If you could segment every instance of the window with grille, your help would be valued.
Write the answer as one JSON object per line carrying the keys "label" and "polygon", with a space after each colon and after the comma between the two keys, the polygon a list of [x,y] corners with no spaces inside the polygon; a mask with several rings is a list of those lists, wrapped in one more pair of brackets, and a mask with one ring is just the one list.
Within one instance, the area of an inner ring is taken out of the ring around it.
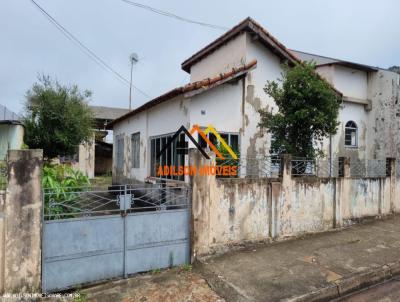
{"label": "window with grille", "polygon": [[140,168],[140,132],[138,132],[131,135],[131,149],[132,163],[132,167],[135,168]]}
{"label": "window with grille", "polygon": [[356,123],[352,121],[348,121],[345,126],[345,146],[350,147],[357,147],[358,145],[358,140],[357,135],[358,129]]}
{"label": "window with grille", "polygon": [[124,158],[124,137],[122,134],[121,136],[117,136],[116,149],[116,168],[117,172],[123,172]]}
{"label": "window with grille", "polygon": [[[158,154],[172,137],[172,135],[165,135],[157,137],[151,138],[150,143],[151,156],[150,165],[151,163],[150,172],[151,176],[156,177],[157,175],[157,171],[159,166],[173,166],[177,169],[181,166],[185,166],[185,154],[187,154],[187,143],[185,138],[185,134],[181,133],[164,152],[159,156],[157,156]],[[173,179],[178,180],[184,180],[184,175],[169,175],[167,176],[161,176],[161,178]]]}
{"label": "window with grille", "polygon": [[[222,133],[221,131],[220,135],[224,140],[231,148],[234,152],[238,154],[239,150],[239,135],[235,133]],[[217,138],[213,133],[208,133],[207,136],[211,143],[218,147],[220,144]],[[209,147],[204,139],[199,135],[198,134],[198,139],[199,145],[203,148],[209,148]]]}

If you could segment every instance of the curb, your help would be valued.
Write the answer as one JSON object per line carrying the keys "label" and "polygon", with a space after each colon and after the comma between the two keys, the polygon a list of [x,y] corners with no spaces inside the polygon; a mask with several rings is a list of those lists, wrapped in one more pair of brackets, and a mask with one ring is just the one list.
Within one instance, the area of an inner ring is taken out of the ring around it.
{"label": "curb", "polygon": [[400,262],[393,263],[390,263],[374,269],[371,269],[362,273],[357,273],[333,282],[327,286],[318,290],[305,294],[287,299],[283,300],[287,302],[318,302],[329,301],[335,299],[342,298],[347,295],[361,289],[363,289],[390,279],[394,276],[400,274]]}
{"label": "curb", "polygon": [[201,275],[210,287],[210,288],[227,301],[232,302],[247,302],[254,300],[248,297],[233,285],[226,280],[221,276],[220,276],[208,268],[204,264],[201,260],[195,260],[194,267],[195,271]]}

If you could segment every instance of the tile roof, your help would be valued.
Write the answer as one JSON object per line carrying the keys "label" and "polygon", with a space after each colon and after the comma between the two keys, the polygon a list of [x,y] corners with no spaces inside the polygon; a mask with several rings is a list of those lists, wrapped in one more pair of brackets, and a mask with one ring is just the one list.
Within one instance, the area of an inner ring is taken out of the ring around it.
{"label": "tile roof", "polygon": [[256,66],[258,60],[253,60],[248,63],[239,67],[233,68],[230,71],[223,73],[211,78],[208,78],[185,85],[171,90],[166,93],[159,96],[126,114],[121,116],[110,123],[106,126],[109,130],[113,125],[127,118],[135,115],[141,112],[180,95],[191,92],[207,90],[222,84],[245,73]]}
{"label": "tile roof", "polygon": [[187,72],[190,72],[190,67],[194,64],[202,59],[223,45],[230,40],[234,38],[238,35],[244,32],[248,32],[253,34],[259,38],[260,42],[267,46],[273,52],[277,55],[286,60],[290,63],[300,63],[301,61],[296,55],[291,52],[281,43],[259,24],[254,20],[252,18],[248,17],[221,36],[206,46],[190,57],[181,64],[182,69]]}

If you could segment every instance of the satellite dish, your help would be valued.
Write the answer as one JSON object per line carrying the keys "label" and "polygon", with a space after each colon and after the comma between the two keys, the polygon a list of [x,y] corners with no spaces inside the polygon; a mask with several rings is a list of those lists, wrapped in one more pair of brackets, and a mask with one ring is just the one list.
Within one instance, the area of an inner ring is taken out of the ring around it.
{"label": "satellite dish", "polygon": [[132,53],[130,56],[130,61],[132,64],[136,64],[139,60],[138,55],[136,53]]}

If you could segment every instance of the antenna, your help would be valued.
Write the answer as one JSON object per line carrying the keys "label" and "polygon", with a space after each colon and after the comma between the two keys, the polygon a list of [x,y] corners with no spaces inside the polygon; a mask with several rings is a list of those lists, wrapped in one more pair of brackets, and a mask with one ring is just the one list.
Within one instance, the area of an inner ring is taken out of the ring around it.
{"label": "antenna", "polygon": [[137,63],[138,63],[139,59],[137,54],[136,53],[132,53],[129,57],[129,58],[131,65],[131,69],[130,84],[129,101],[129,110],[131,110],[131,106],[132,102],[131,100],[132,96],[132,81],[133,65]]}

